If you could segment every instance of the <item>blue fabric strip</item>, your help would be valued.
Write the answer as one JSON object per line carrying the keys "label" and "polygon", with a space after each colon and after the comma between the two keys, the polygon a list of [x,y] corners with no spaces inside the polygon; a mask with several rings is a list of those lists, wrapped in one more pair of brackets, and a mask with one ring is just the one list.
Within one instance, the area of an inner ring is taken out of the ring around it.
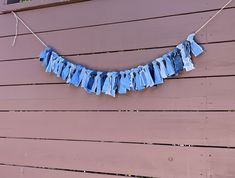
{"label": "blue fabric strip", "polygon": [[162,84],[164,82],[162,77],[161,76],[160,69],[159,65],[158,65],[156,60],[154,61],[152,61],[152,63],[154,70],[154,84],[157,85]]}
{"label": "blue fabric strip", "polygon": [[128,91],[126,90],[130,90],[130,77],[128,69],[127,71],[120,71],[120,78],[118,86],[118,93],[123,94],[124,94]]}
{"label": "blue fabric strip", "polygon": [[70,63],[69,71],[68,74],[66,83],[67,83],[71,84],[72,78],[72,77],[74,74],[76,70],[76,65],[72,63]]}
{"label": "blue fabric strip", "polygon": [[164,57],[163,58],[166,64],[167,75],[170,76],[171,76],[175,74],[175,70],[173,65],[173,61],[171,60],[167,54],[166,54],[162,56]]}
{"label": "blue fabric strip", "polygon": [[69,74],[70,69],[71,65],[71,63],[67,61],[66,65],[65,66],[62,71],[61,76],[62,79],[65,80],[66,80]]}
{"label": "blue fabric strip", "polygon": [[195,33],[193,33],[191,34],[187,37],[187,39],[190,43],[191,47],[191,50],[195,57],[196,57],[202,53],[203,51],[202,47],[196,43],[195,39],[194,41]]}
{"label": "blue fabric strip", "polygon": [[41,53],[39,59],[39,60],[43,62],[43,67],[46,68],[48,64],[52,50],[51,48],[45,48]]}
{"label": "blue fabric strip", "polygon": [[115,92],[116,94],[115,87],[115,80],[117,72],[109,72],[108,71],[107,76],[105,80],[104,84],[102,88],[102,92],[108,95],[110,95],[114,97],[115,97]]}
{"label": "blue fabric strip", "polygon": [[162,78],[167,78],[167,72],[166,67],[163,61],[164,60],[161,56],[161,58],[157,58],[156,60],[157,62],[160,66],[160,73]]}
{"label": "blue fabric strip", "polygon": [[82,70],[83,67],[81,65],[77,64],[75,72],[72,77],[71,80],[71,82],[69,82],[75,86],[79,86],[80,82],[81,82],[80,78],[80,74]]}
{"label": "blue fabric strip", "polygon": [[144,74],[146,82],[145,83],[145,87],[150,87],[154,86],[154,82],[149,69],[149,65],[147,64],[143,66]]}
{"label": "blue fabric strip", "polygon": [[58,57],[57,59],[58,61],[56,65],[55,64],[54,73],[55,73],[57,77],[61,77],[61,76],[62,71],[64,67],[65,62],[64,64],[64,59],[62,57]]}
{"label": "blue fabric strip", "polygon": [[130,69],[129,75],[130,77],[129,83],[130,82],[129,84],[130,88],[130,90],[135,90],[135,70],[137,69],[134,68]]}
{"label": "blue fabric strip", "polygon": [[96,75],[97,75],[96,71],[92,71],[90,75],[90,76],[87,86],[87,90],[90,92],[92,92],[92,87],[94,84]]}
{"label": "blue fabric strip", "polygon": [[178,75],[182,70],[183,72],[183,62],[180,54],[180,50],[176,48],[174,48],[172,52],[168,53],[171,55],[169,56],[170,58],[173,62],[176,75]]}
{"label": "blue fabric strip", "polygon": [[189,45],[191,45],[185,41],[186,42],[180,43],[182,44],[177,45],[177,47],[180,51],[183,63],[183,67],[186,71],[190,71],[194,69],[195,69],[195,68],[192,62],[190,54],[190,49]]}
{"label": "blue fabric strip", "polygon": [[94,80],[93,84],[91,88],[91,92],[96,93],[96,95],[99,95],[101,92],[101,77],[100,77],[102,73],[103,72],[97,72],[95,77]]}
{"label": "blue fabric strip", "polygon": [[[83,73],[83,77],[81,79],[81,87],[85,89],[85,90],[89,92],[89,90],[87,88],[88,82],[91,76],[90,75],[93,71],[89,69],[86,69],[86,67]],[[81,78],[81,75],[80,76]]]}
{"label": "blue fabric strip", "polygon": [[138,66],[138,67],[133,69],[134,73],[134,78],[135,76],[134,81],[135,85],[133,86],[135,86],[135,90],[143,90],[145,87],[145,81],[146,83],[145,78],[146,77],[142,75],[145,75],[143,74],[143,70],[142,66]]}

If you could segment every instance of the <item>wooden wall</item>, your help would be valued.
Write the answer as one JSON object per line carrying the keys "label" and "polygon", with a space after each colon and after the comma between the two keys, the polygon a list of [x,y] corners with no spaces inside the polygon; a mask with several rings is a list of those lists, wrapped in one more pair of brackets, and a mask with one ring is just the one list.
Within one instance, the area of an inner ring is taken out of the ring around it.
{"label": "wooden wall", "polygon": [[[147,89],[140,92],[131,92],[125,95],[119,95],[115,98],[102,95],[87,94],[83,89],[69,86],[58,78],[45,72],[37,58],[43,47],[23,25],[19,24],[19,33],[15,46],[11,46],[15,31],[15,20],[12,14],[8,13],[0,14],[0,178],[71,178],[75,177],[88,178],[141,177],[182,178],[235,178],[235,172],[235,70],[235,0],[209,25],[196,36],[198,42],[204,46],[205,54],[193,60],[197,69],[181,75],[176,78],[167,79],[164,85]],[[94,69],[107,70],[119,70],[124,69],[148,62],[164,53],[186,38],[188,34],[196,30],[228,0],[157,0],[93,0],[89,1],[57,6],[22,11],[17,14],[48,44],[54,48],[60,53],[73,61]]]}

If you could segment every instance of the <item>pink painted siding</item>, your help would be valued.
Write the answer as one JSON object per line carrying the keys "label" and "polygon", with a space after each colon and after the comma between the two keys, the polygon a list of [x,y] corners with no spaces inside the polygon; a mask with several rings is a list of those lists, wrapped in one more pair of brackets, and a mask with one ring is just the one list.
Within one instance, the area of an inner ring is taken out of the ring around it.
{"label": "pink painted siding", "polygon": [[[207,28],[198,34],[197,41],[203,44],[206,53],[194,60],[197,69],[167,80],[162,86],[147,89],[140,92],[133,92],[113,98],[108,96],[96,96],[92,94],[87,94],[83,89],[68,86],[61,80],[45,72],[37,58],[43,47],[20,23],[19,34],[15,46],[11,47],[15,29],[15,20],[11,13],[0,13],[0,157],[0,177],[7,178],[41,178],[48,177],[65,178],[69,177],[94,178],[134,177],[189,178],[235,178],[234,168],[235,164],[235,116],[234,112],[235,104],[235,59],[233,53],[235,49],[235,2],[232,2]],[[46,43],[56,49],[59,53],[76,62],[95,69],[106,70],[120,70],[146,63],[156,57],[160,56],[186,38],[188,34],[196,30],[227,1],[225,0],[179,0],[175,1],[167,0],[93,0],[83,2],[33,9],[23,10],[18,13]]]}

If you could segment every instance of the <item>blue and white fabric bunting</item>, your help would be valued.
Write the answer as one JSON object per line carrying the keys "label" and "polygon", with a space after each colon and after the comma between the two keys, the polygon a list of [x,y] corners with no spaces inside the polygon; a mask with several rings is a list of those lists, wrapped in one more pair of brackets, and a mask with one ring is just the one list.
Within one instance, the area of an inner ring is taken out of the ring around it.
{"label": "blue and white fabric bunting", "polygon": [[80,64],[75,64],[64,58],[52,49],[47,47],[40,54],[39,58],[47,72],[52,72],[58,77],[60,77],[68,83],[77,87],[80,86],[85,89],[89,93],[94,93],[99,96],[102,93],[115,97],[117,93],[124,94],[131,90],[142,90],[146,88],[156,86],[162,84],[166,78],[177,75],[185,69],[185,71],[190,71],[195,69],[191,56],[191,53],[196,57],[200,55],[203,51],[203,49],[194,39],[195,33],[189,34],[186,40],[179,44],[171,51],[164,55],[153,60],[149,63],[144,65],[140,65],[131,69],[120,71],[113,71],[109,72],[103,71],[98,71],[86,68]]}

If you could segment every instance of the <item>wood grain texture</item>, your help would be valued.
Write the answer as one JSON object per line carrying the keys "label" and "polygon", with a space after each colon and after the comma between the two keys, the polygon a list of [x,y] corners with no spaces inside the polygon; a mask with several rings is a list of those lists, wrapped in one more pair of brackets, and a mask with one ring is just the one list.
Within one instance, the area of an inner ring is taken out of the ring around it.
{"label": "wood grain texture", "polygon": [[[187,13],[194,13],[200,11],[206,11],[216,9],[218,9],[223,6],[226,2],[225,0],[200,0],[194,1],[182,0],[178,0],[173,6],[171,0],[148,0],[147,2],[140,0],[93,0],[90,1],[54,7],[50,7],[41,9],[31,10],[20,12],[18,13],[20,17],[25,20],[26,23],[30,25],[35,32],[39,32],[63,29],[70,28],[74,28],[106,24],[145,19],[152,18],[157,18],[161,17]],[[11,35],[15,34],[15,24],[14,17],[10,14],[0,15],[0,24],[6,24],[3,26],[1,26],[0,32],[0,36],[4,36]],[[27,29],[20,25],[19,34],[28,33]],[[235,3],[233,2],[227,7],[235,7]],[[39,21],[44,23],[42,25]],[[95,11],[95,14],[91,13]]]}
{"label": "wood grain texture", "polygon": [[208,112],[35,112],[11,112],[9,113],[0,113],[0,137],[36,138],[53,139],[81,140],[100,141],[131,142],[175,144],[193,145],[224,146],[235,147],[235,112],[218,112],[214,113]]}
{"label": "wood grain texture", "polygon": [[187,110],[233,110],[235,105],[234,91],[235,87],[234,83],[235,77],[214,77],[212,78],[198,78],[188,79],[168,80],[162,85],[150,88],[140,91],[133,91],[123,95],[119,95],[115,98],[105,95],[96,96],[95,94],[90,94],[81,88],[70,86],[66,84],[40,85],[12,86],[0,87],[0,101],[1,99],[0,108],[3,110],[111,110]]}
{"label": "wood grain texture", "polygon": [[[40,37],[50,46],[58,50],[59,53],[63,55],[72,54],[91,53],[98,52],[122,50],[157,47],[174,46],[183,40],[186,39],[188,34],[196,30],[207,18],[215,12],[204,12],[206,13],[192,14],[181,16],[168,17],[163,19],[157,19],[119,24],[92,27],[57,31],[40,34]],[[0,54],[0,59],[3,60],[25,58],[35,57],[38,56],[43,47],[39,41],[31,34],[18,37],[15,47],[11,47],[13,37],[0,38],[0,48],[5,52]],[[212,25],[207,27],[208,35],[206,35],[206,30],[200,32],[197,36],[197,40],[202,43],[211,42],[225,41],[229,40],[230,41],[235,39],[235,35],[232,29],[234,29],[233,16],[235,9],[230,9],[223,11],[223,15],[218,18]],[[224,28],[220,27],[222,23]],[[232,19],[229,21],[225,20],[227,19]],[[67,40],[63,40],[65,36]]]}
{"label": "wood grain texture", "polygon": [[5,178],[48,178],[91,178],[117,178],[117,176],[108,175],[91,173],[83,173],[79,172],[63,171],[55,170],[41,169],[24,167],[16,166],[6,166],[0,165],[0,175]]}
{"label": "wood grain texture", "polygon": [[122,173],[126,174],[159,177],[177,177],[186,178],[190,177],[194,178],[211,176],[230,177],[234,176],[234,171],[228,168],[231,167],[235,164],[235,160],[230,155],[235,154],[235,150],[231,149],[217,149],[189,147],[172,147],[152,145],[140,145],[124,144],[102,143],[74,142],[55,141],[29,140],[0,139],[0,150],[1,162],[6,163],[25,164],[23,165],[41,166],[59,168],[66,168],[75,169],[116,173]]}

